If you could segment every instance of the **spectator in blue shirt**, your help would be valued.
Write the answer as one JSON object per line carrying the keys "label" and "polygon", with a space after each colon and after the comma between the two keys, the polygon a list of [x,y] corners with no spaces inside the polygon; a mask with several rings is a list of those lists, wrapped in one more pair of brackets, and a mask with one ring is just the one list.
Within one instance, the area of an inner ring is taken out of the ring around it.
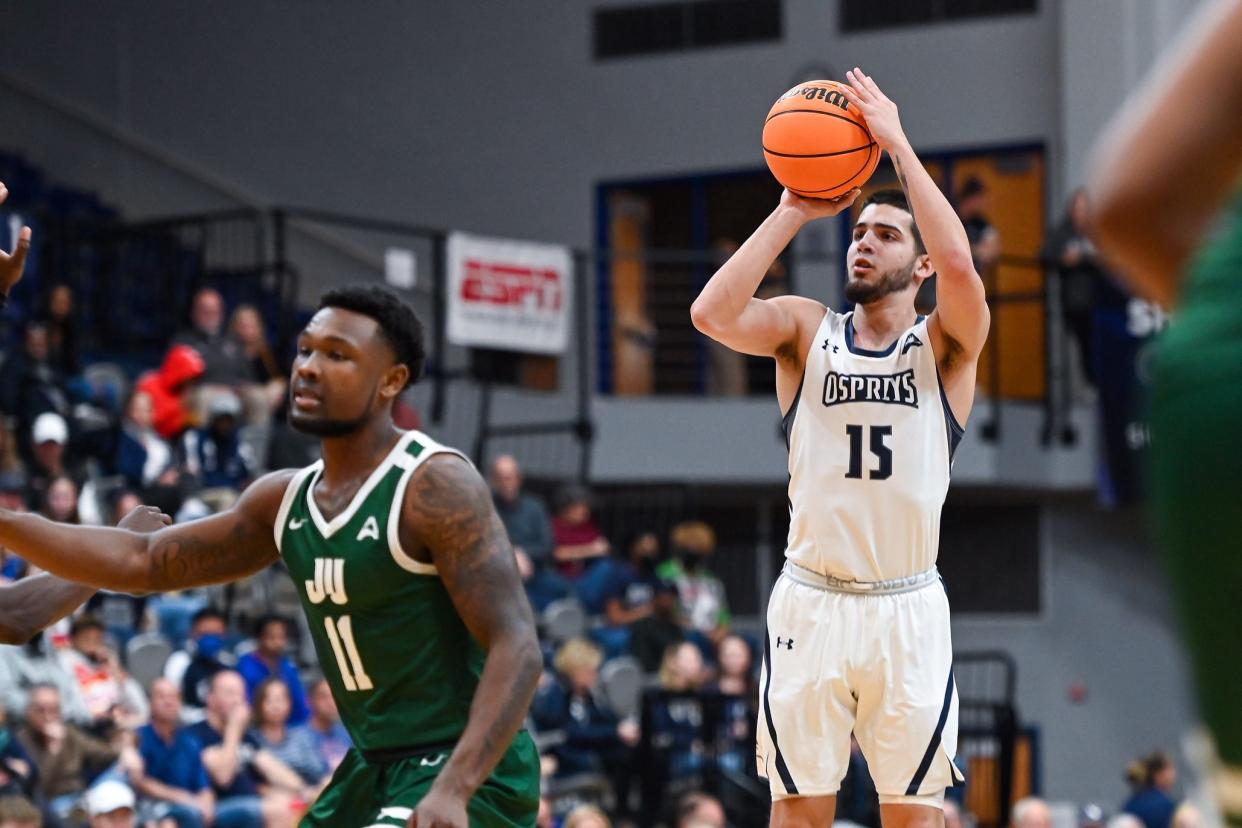
{"label": "spectator in blue shirt", "polygon": [[339,712],[326,679],[320,678],[311,685],[309,696],[310,718],[301,728],[309,732],[318,753],[329,771],[334,771],[352,745],[352,739],[340,720]]}
{"label": "spectator in blue shirt", "polygon": [[288,724],[295,725],[303,724],[309,716],[309,710],[298,670],[287,654],[289,642],[288,621],[280,616],[265,616],[258,621],[255,629],[256,649],[239,658],[238,669],[245,681],[248,699],[253,703],[255,691],[264,680],[274,676],[282,679],[289,688],[292,706]]}
{"label": "spectator in blue shirt", "polygon": [[1167,754],[1158,751],[1137,759],[1127,767],[1126,777],[1132,788],[1132,795],[1122,807],[1122,811],[1140,819],[1146,828],[1169,828],[1177,803],[1172,795],[1177,781],[1177,770],[1172,760]]}
{"label": "spectator in blue shirt", "polygon": [[188,431],[184,438],[184,445],[187,471],[198,479],[205,490],[220,489],[240,491],[252,478],[253,458],[248,457],[239,437],[241,402],[234,393],[222,392],[212,396],[209,405],[207,427]]}
{"label": "spectator in blue shirt", "polygon": [[604,648],[606,660],[630,652],[631,625],[653,615],[656,591],[661,582],[655,572],[661,549],[659,539],[654,532],[644,531],[636,534],[626,546],[628,560],[614,561],[612,581],[606,593],[604,606],[606,625],[594,630],[592,636]]}
{"label": "spectator in blue shirt", "polygon": [[260,828],[294,824],[294,797],[305,796],[307,790],[295,772],[260,745],[248,731],[251,720],[251,710],[245,696],[245,683],[235,670],[223,670],[212,677],[206,701],[206,718],[189,729],[202,747],[202,760],[217,800],[215,828]]}
{"label": "spectator in blue shirt", "polygon": [[157,820],[170,819],[180,828],[200,828],[211,823],[215,814],[215,800],[201,757],[201,745],[188,729],[180,726],[181,700],[176,686],[167,679],[159,678],[152,683],[150,691],[151,721],[137,730],[138,750],[142,760],[140,768],[133,770],[131,781],[149,805],[150,814]]}
{"label": "spectator in blue shirt", "polygon": [[489,477],[495,507],[514,549],[518,565],[528,596],[536,610],[542,610],[551,602],[568,594],[569,588],[564,579],[551,569],[553,538],[551,519],[544,504],[538,497],[523,490],[523,476],[517,460],[510,455],[501,455],[493,462]]}

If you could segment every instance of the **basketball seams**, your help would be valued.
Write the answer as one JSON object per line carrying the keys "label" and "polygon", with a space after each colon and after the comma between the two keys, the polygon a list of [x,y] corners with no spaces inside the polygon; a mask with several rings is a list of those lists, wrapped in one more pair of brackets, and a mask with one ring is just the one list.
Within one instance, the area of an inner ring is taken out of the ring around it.
{"label": "basketball seams", "polygon": [[[882,153],[862,118],[849,111],[838,112],[812,106],[799,105],[800,101],[796,98],[788,102],[791,107],[769,113],[764,123],[763,151],[773,172],[778,178],[809,179],[806,183],[818,183],[846,172],[840,169],[848,164],[848,156],[859,154],[861,165],[851,174],[831,186],[813,189],[802,189],[786,184],[792,192],[810,197],[828,197],[847,190],[859,179],[866,181]],[[828,152],[792,152],[770,149],[768,144],[794,144],[785,149],[817,150],[836,143],[838,147],[850,140],[850,135],[825,136],[823,140],[815,140],[812,136],[825,131],[831,134],[841,130],[822,121],[817,128],[813,122],[782,122],[779,127],[773,122],[777,116],[786,114],[827,115],[859,129],[862,134],[852,136],[854,140],[864,140],[868,143]],[[786,103],[782,96],[774,110]]]}
{"label": "basketball seams", "polygon": [[867,144],[845,150],[835,151],[837,152],[800,154],[779,152],[764,146],[763,149],[765,153],[779,157],[794,158],[815,158],[832,157],[846,155],[864,150],[869,150],[876,145],[874,141]]}
{"label": "basketball seams", "polygon": [[[796,194],[800,195],[826,192],[840,189],[847,186],[867,170],[870,164],[873,153],[877,145],[874,142],[867,147],[868,151],[868,155],[862,166],[852,175],[844,181],[836,185],[815,190],[806,190],[789,188]],[[877,154],[877,163],[878,161],[878,152]]]}

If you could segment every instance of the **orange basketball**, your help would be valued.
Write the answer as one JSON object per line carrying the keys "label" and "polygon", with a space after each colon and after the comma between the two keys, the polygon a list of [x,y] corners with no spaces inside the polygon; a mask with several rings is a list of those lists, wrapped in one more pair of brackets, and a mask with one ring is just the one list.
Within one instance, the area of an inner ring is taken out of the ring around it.
{"label": "orange basketball", "polygon": [[815,80],[799,84],[780,97],[769,111],[763,130],[763,146],[766,163],[778,181],[796,194],[816,198],[833,198],[865,183],[876,169],[880,156],[880,150],[867,128],[865,120],[848,101],[841,91],[843,85],[831,80]]}

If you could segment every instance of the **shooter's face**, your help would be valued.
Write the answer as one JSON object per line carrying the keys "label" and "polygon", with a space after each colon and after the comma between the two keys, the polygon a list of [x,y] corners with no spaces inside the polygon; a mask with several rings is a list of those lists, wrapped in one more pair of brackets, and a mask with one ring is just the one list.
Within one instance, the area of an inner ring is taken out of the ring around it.
{"label": "shooter's face", "polygon": [[847,271],[846,298],[857,304],[868,304],[879,300],[892,293],[900,292],[916,284],[915,277],[930,275],[930,264],[926,256],[918,254],[913,234],[913,218],[908,212],[892,205],[882,204],[870,204],[863,210],[852,232],[852,241],[847,253]]}
{"label": "shooter's face", "polygon": [[395,355],[384,339],[378,323],[368,316],[337,308],[325,308],[316,313],[299,336],[290,385],[289,422],[298,430],[321,437],[343,436],[355,432],[392,401],[401,388],[390,374],[404,366],[394,366]]}

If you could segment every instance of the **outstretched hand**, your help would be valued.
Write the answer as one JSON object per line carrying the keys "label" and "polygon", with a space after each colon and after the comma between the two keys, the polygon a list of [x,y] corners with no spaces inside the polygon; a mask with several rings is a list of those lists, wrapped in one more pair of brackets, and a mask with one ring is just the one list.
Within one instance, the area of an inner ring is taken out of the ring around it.
{"label": "outstretched hand", "polygon": [[880,148],[891,153],[906,140],[900,121],[897,105],[884,94],[872,78],[857,67],[845,73],[848,83],[842,86],[842,90],[846,97],[865,119],[868,129]]}
{"label": "outstretched hand", "polygon": [[[30,227],[22,226],[14,251],[10,254],[0,249],[0,293],[7,294],[21,278],[27,256],[30,248],[32,232]],[[7,187],[0,181],[0,205],[4,202],[8,194]]]}
{"label": "outstretched hand", "polygon": [[154,506],[139,505],[126,514],[118,523],[118,527],[127,530],[140,533],[148,533],[156,531],[172,524],[172,518]]}

